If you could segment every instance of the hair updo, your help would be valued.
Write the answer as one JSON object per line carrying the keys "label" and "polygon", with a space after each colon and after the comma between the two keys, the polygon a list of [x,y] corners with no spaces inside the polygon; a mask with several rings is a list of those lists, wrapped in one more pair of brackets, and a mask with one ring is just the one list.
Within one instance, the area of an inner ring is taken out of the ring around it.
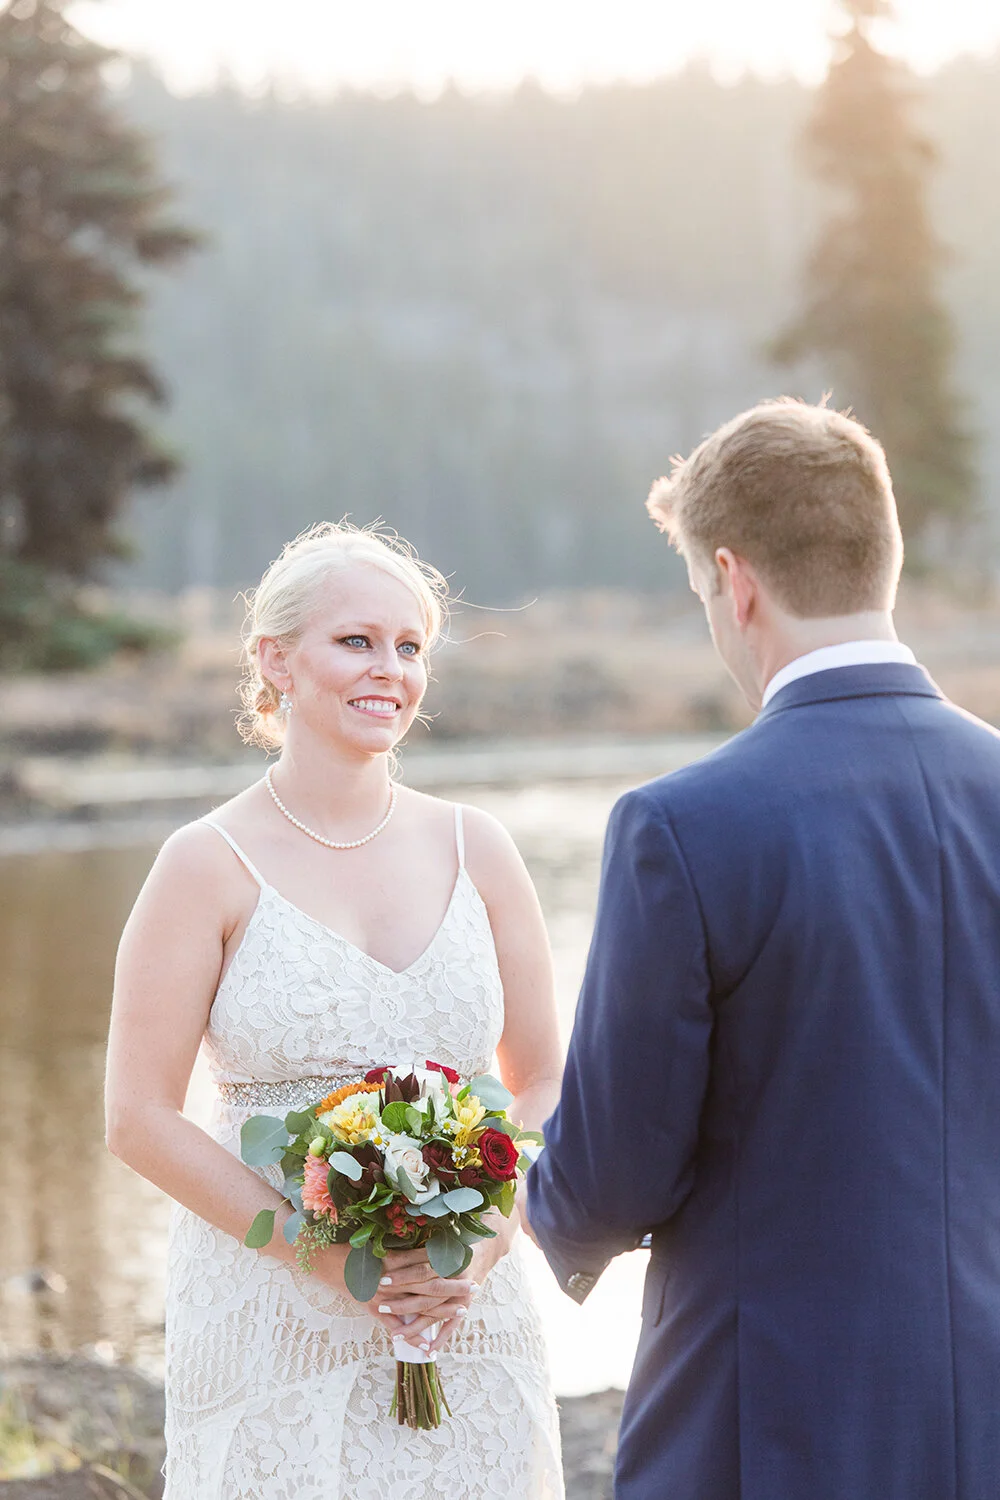
{"label": "hair updo", "polygon": [[243,708],[238,725],[244,741],[270,749],[282,743],[275,717],[280,705],[280,692],[261,672],[258,647],[263,638],[272,638],[289,647],[302,635],[323,587],[331,576],[355,563],[378,568],[408,587],[419,604],[424,623],[427,649],[433,646],[441,635],[448,614],[448,584],[436,569],[420,560],[411,546],[391,531],[375,525],[362,528],[344,522],[315,524],[288,543],[264,574],[258,587],[245,595],[247,610],[243,631],[243,679],[239,690]]}

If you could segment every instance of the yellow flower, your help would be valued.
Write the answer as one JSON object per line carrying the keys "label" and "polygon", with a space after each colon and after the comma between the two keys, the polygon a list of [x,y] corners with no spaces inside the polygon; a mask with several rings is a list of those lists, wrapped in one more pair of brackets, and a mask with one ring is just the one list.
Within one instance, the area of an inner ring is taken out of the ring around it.
{"label": "yellow flower", "polygon": [[482,1159],[478,1150],[472,1146],[456,1146],[453,1153],[456,1166],[461,1169],[467,1167],[481,1167]]}
{"label": "yellow flower", "polygon": [[370,1141],[380,1126],[380,1118],[377,1107],[377,1100],[367,1093],[356,1093],[317,1117],[331,1130],[336,1139],[350,1145],[362,1144]]}
{"label": "yellow flower", "polygon": [[455,1119],[452,1129],[456,1146],[471,1146],[483,1131],[477,1129],[486,1114],[486,1109],[475,1095],[468,1095],[465,1099],[455,1104]]}

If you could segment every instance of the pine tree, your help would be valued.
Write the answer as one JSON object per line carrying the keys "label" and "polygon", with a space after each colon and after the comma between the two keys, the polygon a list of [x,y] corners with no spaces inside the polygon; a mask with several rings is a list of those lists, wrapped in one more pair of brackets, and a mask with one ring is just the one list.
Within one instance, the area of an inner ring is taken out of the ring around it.
{"label": "pine tree", "polygon": [[162,216],[168,195],[158,179],[147,140],[118,117],[103,71],[114,54],[85,38],[65,17],[66,0],[14,0],[0,10],[0,560],[9,581],[20,567],[17,594],[23,599],[32,592],[25,579],[82,580],[99,576],[102,563],[125,550],[115,526],[132,487],[163,483],[176,466],[145,426],[147,404],[163,401],[162,384],[137,347],[137,316],[143,300],[137,272],[176,260],[192,248],[196,237]]}
{"label": "pine tree", "polygon": [[907,541],[920,543],[935,518],[957,524],[972,514],[977,499],[972,444],[952,381],[953,335],[949,316],[936,288],[947,255],[931,224],[927,203],[928,178],[937,156],[915,122],[916,94],[906,66],[876,49],[872,34],[876,22],[893,17],[890,0],[839,0],[849,27],[834,40],[834,57],[807,124],[804,145],[811,172],[832,194],[832,209],[809,259],[802,309],[772,347],[776,359],[784,364],[817,355],[834,379],[836,405],[848,404],[886,446]]}

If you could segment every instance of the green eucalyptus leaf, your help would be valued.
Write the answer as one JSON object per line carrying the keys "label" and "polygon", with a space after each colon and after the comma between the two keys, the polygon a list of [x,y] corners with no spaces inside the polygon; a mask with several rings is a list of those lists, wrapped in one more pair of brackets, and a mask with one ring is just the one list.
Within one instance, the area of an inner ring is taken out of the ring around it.
{"label": "green eucalyptus leaf", "polygon": [[441,1195],[441,1201],[450,1211],[461,1213],[482,1207],[485,1201],[482,1193],[475,1189],[464,1187],[459,1187]]}
{"label": "green eucalyptus leaf", "polygon": [[516,1196],[516,1185],[512,1180],[504,1183],[500,1193],[496,1200],[496,1205],[505,1218],[509,1217],[514,1207]]}
{"label": "green eucalyptus leaf", "polygon": [[350,1245],[355,1248],[359,1248],[366,1243],[371,1237],[374,1231],[375,1225],[369,1222],[357,1230],[350,1236]]}
{"label": "green eucalyptus leaf", "polygon": [[411,1106],[402,1101],[396,1101],[386,1106],[381,1115],[382,1124],[386,1129],[395,1134],[406,1134],[410,1128],[409,1117],[411,1113],[415,1113]]}
{"label": "green eucalyptus leaf", "polygon": [[403,1167],[401,1166],[396,1168],[395,1175],[401,1192],[409,1199],[411,1203],[415,1201],[419,1195],[418,1190],[410,1177]]}
{"label": "green eucalyptus leaf", "polygon": [[304,1155],[289,1148],[282,1156],[279,1164],[282,1175],[285,1180],[302,1175],[303,1171]]}
{"label": "green eucalyptus leaf", "polygon": [[512,1138],[520,1137],[521,1133],[516,1125],[504,1116],[498,1115],[488,1115],[487,1120],[489,1125],[498,1131]]}
{"label": "green eucalyptus leaf", "polygon": [[447,1217],[450,1211],[444,1200],[444,1195],[437,1195],[420,1204],[410,1204],[406,1211],[411,1217],[425,1216],[431,1218]]}
{"label": "green eucalyptus leaf", "polygon": [[377,1293],[382,1272],[381,1260],[377,1257],[370,1243],[366,1243],[359,1247],[351,1249],[345,1263],[345,1282],[350,1293],[358,1302],[370,1302]]}
{"label": "green eucalyptus leaf", "polygon": [[280,1161],[285,1152],[288,1142],[288,1133],[282,1120],[264,1115],[251,1117],[243,1125],[241,1131],[241,1158],[247,1164],[253,1166],[273,1165]]}
{"label": "green eucalyptus leaf", "polygon": [[247,1248],[260,1249],[268,1245],[273,1238],[276,1209],[264,1209],[259,1212],[254,1219],[243,1242]]}
{"label": "green eucalyptus leaf", "polygon": [[478,1229],[468,1223],[462,1223],[458,1229],[459,1238],[465,1246],[475,1246],[485,1239],[495,1236],[495,1232],[484,1228]]}
{"label": "green eucalyptus leaf", "polygon": [[283,1226],[283,1234],[286,1241],[290,1244],[294,1244],[299,1232],[306,1222],[305,1214],[301,1211],[297,1211],[288,1217]]}
{"label": "green eucalyptus leaf", "polygon": [[316,1118],[311,1112],[301,1111],[292,1111],[285,1115],[284,1124],[290,1136],[298,1136],[310,1131],[315,1135]]}
{"label": "green eucalyptus leaf", "polygon": [[338,1151],[331,1154],[329,1161],[329,1167],[339,1174],[344,1176],[355,1182],[359,1181],[363,1174],[363,1169],[360,1163],[349,1153],[342,1151]]}
{"label": "green eucalyptus leaf", "polygon": [[302,1183],[294,1178],[286,1178],[283,1183],[282,1190],[284,1196],[293,1206],[298,1211],[302,1211]]}
{"label": "green eucalyptus leaf", "polygon": [[466,1263],[465,1257],[467,1248],[457,1234],[445,1229],[436,1231],[428,1240],[427,1245],[428,1258],[432,1267],[439,1277],[448,1278],[456,1276]]}
{"label": "green eucalyptus leaf", "polygon": [[483,1074],[471,1080],[469,1087],[472,1092],[488,1110],[504,1111],[513,1100],[513,1096],[500,1081],[491,1075]]}

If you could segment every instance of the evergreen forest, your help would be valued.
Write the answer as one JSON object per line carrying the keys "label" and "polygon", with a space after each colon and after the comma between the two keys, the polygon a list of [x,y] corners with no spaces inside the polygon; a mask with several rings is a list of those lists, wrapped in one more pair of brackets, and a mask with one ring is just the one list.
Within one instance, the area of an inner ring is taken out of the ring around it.
{"label": "evergreen forest", "polygon": [[[826,206],[800,147],[813,96],[794,82],[721,84],[697,67],[647,87],[597,87],[564,101],[527,85],[508,97],[338,95],[326,101],[246,96],[233,88],[176,98],[151,74],[136,70],[120,106],[153,140],[178,213],[205,236],[204,247],[168,278],[150,278],[147,344],[171,394],[161,433],[183,463],[178,479],[135,503],[125,525],[135,553],[117,576],[131,585],[245,587],[292,534],[316,519],[384,520],[406,536],[474,600],[491,606],[570,586],[681,587],[684,573],[655,540],[642,505],[651,481],[718,422],[761,397],[785,391],[867,411],[815,349],[791,368],[773,363],[773,341],[801,300],[803,268]],[[1000,58],[956,62],[923,84],[918,120],[939,154],[930,197],[934,228],[947,253],[940,287],[957,331],[957,380],[976,454],[983,517],[977,547],[1000,526]]]}

